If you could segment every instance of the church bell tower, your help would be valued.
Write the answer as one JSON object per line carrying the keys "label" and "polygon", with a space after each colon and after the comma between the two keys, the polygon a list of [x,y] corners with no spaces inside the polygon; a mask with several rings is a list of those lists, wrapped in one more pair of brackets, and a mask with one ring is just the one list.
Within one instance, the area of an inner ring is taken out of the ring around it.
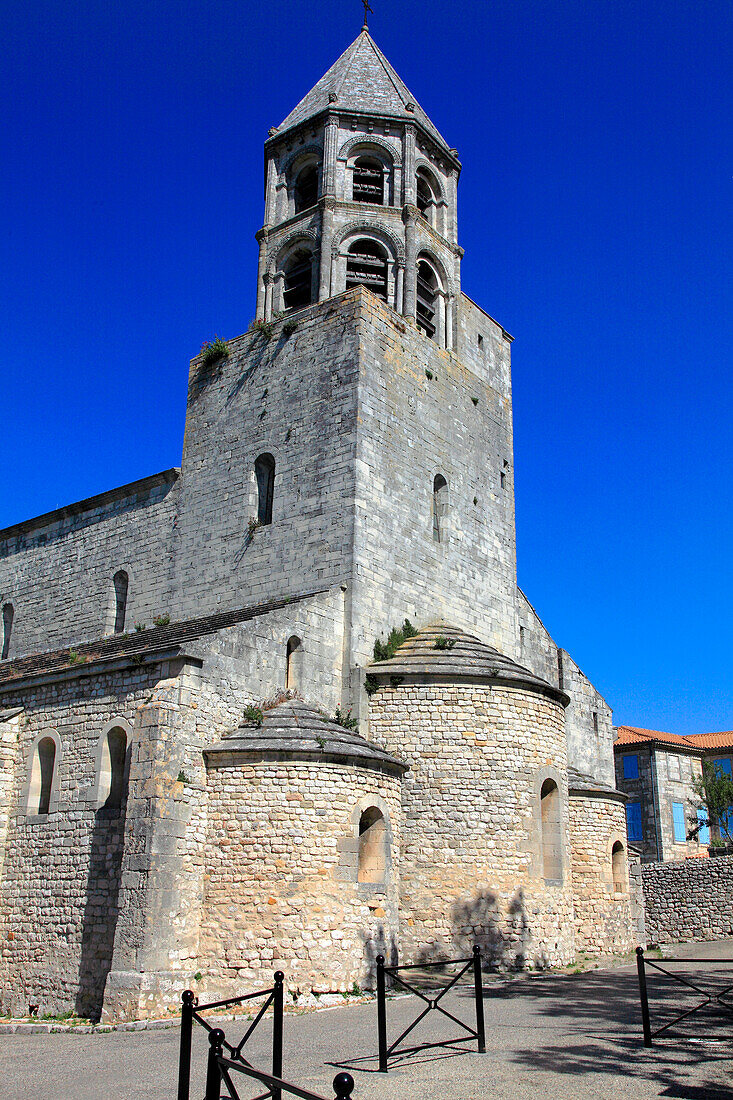
{"label": "church bell tower", "polygon": [[366,287],[396,311],[415,322],[426,335],[448,350],[456,346],[456,304],[460,289],[460,248],[457,243],[456,192],[461,166],[455,149],[451,149],[371,38],[366,28],[278,127],[272,128],[265,146],[265,219],[259,234],[257,317],[269,321],[273,316],[319,302],[358,285]]}

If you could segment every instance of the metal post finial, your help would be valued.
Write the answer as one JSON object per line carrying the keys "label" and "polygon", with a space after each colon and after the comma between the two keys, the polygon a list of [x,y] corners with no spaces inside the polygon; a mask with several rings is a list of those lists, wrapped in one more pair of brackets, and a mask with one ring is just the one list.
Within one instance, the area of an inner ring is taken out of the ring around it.
{"label": "metal post finial", "polygon": [[368,0],[361,0],[364,7],[364,23],[361,31],[368,31],[368,12],[373,14],[373,10],[370,6]]}

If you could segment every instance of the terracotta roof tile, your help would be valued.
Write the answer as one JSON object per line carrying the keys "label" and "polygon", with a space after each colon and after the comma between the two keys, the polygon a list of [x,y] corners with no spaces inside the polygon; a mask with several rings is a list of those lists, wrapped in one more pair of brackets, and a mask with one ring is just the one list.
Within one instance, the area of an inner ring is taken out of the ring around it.
{"label": "terracotta roof tile", "polygon": [[733,731],[696,734],[684,736],[666,732],[627,726],[618,726],[617,731],[617,736],[615,744],[619,746],[652,742],[660,742],[700,751],[718,748],[733,748]]}

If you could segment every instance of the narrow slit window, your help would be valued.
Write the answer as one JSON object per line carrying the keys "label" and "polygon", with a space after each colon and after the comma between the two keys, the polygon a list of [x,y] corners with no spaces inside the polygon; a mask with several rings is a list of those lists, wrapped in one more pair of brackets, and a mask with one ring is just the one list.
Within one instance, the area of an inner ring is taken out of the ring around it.
{"label": "narrow slit window", "polygon": [[115,575],[113,579],[114,594],[115,600],[115,610],[114,633],[124,633],[126,614],[129,580],[128,575],[124,570],[120,570]]}
{"label": "narrow slit window", "polygon": [[52,737],[42,737],[36,746],[32,763],[31,780],[29,791],[28,812],[35,815],[47,815],[50,811],[51,800],[56,760],[56,743]]}
{"label": "narrow slit window", "polygon": [[303,649],[301,640],[298,636],[294,635],[289,638],[287,643],[286,656],[286,688],[292,690],[301,688],[301,680]]}
{"label": "narrow slit window", "polygon": [[612,851],[612,875],[614,890],[615,893],[626,893],[626,882],[627,878],[625,849],[622,843],[618,841],[613,844]]}
{"label": "narrow slit window", "polygon": [[125,792],[125,780],[127,745],[127,737],[125,731],[118,726],[108,731],[103,741],[100,762],[100,772],[98,794],[98,805],[110,809],[117,809],[121,806]]}
{"label": "narrow slit window", "polygon": [[387,869],[387,839],[386,824],[382,812],[376,807],[370,807],[361,814],[359,825],[358,882],[375,883],[385,883]]}
{"label": "narrow slit window", "polygon": [[560,881],[562,877],[562,857],[560,803],[559,789],[552,779],[546,779],[542,785],[540,797],[541,807],[542,855],[544,878],[549,881]]}
{"label": "narrow slit window", "polygon": [[257,489],[257,518],[260,525],[268,525],[272,523],[275,472],[275,460],[272,454],[266,453],[259,456],[255,462],[255,473]]}
{"label": "narrow slit window", "polygon": [[443,542],[445,535],[445,518],[447,514],[448,492],[447,480],[440,474],[434,476],[432,502],[432,530],[434,542]]}
{"label": "narrow slit window", "polygon": [[9,654],[14,614],[14,609],[12,603],[6,603],[3,607],[3,635],[1,657],[0,659],[4,660],[8,658]]}
{"label": "narrow slit window", "polygon": [[387,257],[383,248],[375,242],[370,240],[361,240],[356,242],[350,247],[347,259],[346,290],[358,285],[362,285],[366,287],[383,300],[387,302],[387,290],[388,270]]}

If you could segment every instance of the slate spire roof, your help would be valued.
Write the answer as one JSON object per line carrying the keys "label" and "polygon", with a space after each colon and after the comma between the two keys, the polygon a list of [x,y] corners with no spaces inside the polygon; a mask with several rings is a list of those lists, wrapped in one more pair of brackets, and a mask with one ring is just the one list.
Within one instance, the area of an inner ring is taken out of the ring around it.
{"label": "slate spire roof", "polygon": [[281,133],[316,115],[331,106],[337,110],[389,116],[415,122],[449,153],[450,147],[372,39],[367,30],[363,30],[353,42],[276,129]]}

